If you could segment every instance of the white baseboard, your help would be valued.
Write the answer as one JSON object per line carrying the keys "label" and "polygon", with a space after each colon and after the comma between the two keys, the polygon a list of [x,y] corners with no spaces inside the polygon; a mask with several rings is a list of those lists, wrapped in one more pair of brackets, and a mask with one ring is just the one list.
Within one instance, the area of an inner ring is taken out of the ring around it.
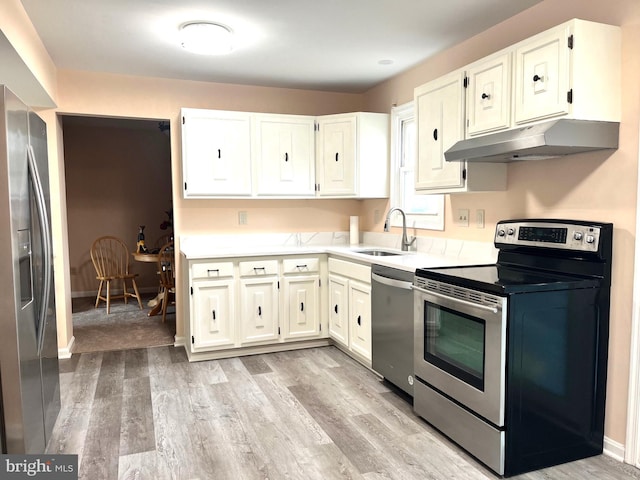
{"label": "white baseboard", "polygon": [[66,347],[60,348],[58,350],[58,358],[61,359],[67,359],[71,358],[72,354],[73,347],[75,342],[75,338],[73,335]]}
{"label": "white baseboard", "polygon": [[621,462],[624,462],[625,454],[625,445],[610,439],[605,436],[604,439],[604,449],[603,453]]}
{"label": "white baseboard", "polygon": [[174,347],[184,347],[185,345],[186,340],[184,336],[177,336],[177,334],[174,338]]}

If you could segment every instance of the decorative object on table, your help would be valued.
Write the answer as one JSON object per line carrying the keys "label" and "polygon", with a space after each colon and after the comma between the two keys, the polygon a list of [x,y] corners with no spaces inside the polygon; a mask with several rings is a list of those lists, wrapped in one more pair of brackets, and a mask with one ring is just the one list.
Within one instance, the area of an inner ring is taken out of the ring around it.
{"label": "decorative object on table", "polygon": [[[143,309],[141,300],[135,280],[136,274],[129,273],[129,262],[130,256],[129,251],[125,243],[119,238],[112,236],[103,236],[94,241],[91,248],[91,258],[96,271],[96,277],[100,282],[95,304],[96,309],[101,299],[106,302],[107,314],[111,313],[110,312],[111,299],[116,299],[123,298],[125,303],[128,303],[128,298],[132,297],[137,299],[140,309]],[[111,293],[113,281],[121,281],[123,293],[114,297]],[[127,281],[130,280],[133,288],[134,293],[129,292],[127,288]],[[106,284],[106,294],[102,296],[103,288]]]}
{"label": "decorative object on table", "polygon": [[148,253],[148,250],[145,244],[144,225],[140,225],[137,240],[137,248],[136,253],[140,254],[147,253]]}
{"label": "decorative object on table", "polygon": [[162,312],[163,324],[166,318],[167,305],[171,302],[171,298],[175,296],[175,266],[174,247],[173,242],[169,242],[162,247],[158,255],[158,269],[160,277],[160,281],[162,289],[160,301],[162,302]]}

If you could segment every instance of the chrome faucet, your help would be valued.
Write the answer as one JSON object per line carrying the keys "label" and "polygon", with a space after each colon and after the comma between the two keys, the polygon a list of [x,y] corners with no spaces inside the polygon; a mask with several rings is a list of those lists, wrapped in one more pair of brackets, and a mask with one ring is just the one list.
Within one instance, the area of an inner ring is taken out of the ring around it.
{"label": "chrome faucet", "polygon": [[413,237],[410,242],[407,237],[406,224],[406,216],[402,209],[397,207],[392,207],[387,214],[384,225],[384,231],[389,233],[390,227],[390,219],[391,215],[394,211],[398,211],[402,216],[402,246],[401,251],[408,251],[410,246],[416,241],[416,237]]}

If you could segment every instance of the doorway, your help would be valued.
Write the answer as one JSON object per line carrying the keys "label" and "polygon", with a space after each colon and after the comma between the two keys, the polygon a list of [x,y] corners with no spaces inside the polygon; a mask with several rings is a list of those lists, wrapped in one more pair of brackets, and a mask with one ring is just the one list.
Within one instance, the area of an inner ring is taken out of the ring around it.
{"label": "doorway", "polygon": [[131,255],[130,272],[138,274],[136,281],[142,297],[144,309],[140,310],[135,298],[126,304],[121,300],[112,301],[111,313],[107,314],[104,302],[94,309],[98,283],[89,252],[93,241],[100,236],[111,235],[123,240],[130,252],[135,252],[141,226],[146,246],[150,249],[160,248],[172,234],[172,197],[171,150],[168,121],[109,117],[93,117],[64,115],[61,119],[64,144],[64,153],[72,308],[72,315],[75,343],[74,353],[114,350],[173,344],[175,336],[175,314],[171,309],[164,324],[161,316],[147,316],[151,309],[148,303],[158,294],[159,283],[156,264],[147,262],[137,262]]}

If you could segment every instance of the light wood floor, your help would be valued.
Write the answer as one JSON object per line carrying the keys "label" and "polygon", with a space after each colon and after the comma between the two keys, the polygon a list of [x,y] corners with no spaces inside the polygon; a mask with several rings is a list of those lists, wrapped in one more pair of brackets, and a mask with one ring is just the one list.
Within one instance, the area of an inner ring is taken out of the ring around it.
{"label": "light wood floor", "polygon": [[[375,375],[333,347],[329,347],[189,364],[183,351],[169,346],[125,351],[84,353],[61,361],[62,408],[48,452],[79,454],[79,478],[84,479],[198,479],[202,480],[301,479],[493,479],[497,477],[413,414],[411,406]],[[564,480],[589,478],[603,480],[640,479],[640,471],[604,456],[600,456],[512,478],[526,480]]]}

